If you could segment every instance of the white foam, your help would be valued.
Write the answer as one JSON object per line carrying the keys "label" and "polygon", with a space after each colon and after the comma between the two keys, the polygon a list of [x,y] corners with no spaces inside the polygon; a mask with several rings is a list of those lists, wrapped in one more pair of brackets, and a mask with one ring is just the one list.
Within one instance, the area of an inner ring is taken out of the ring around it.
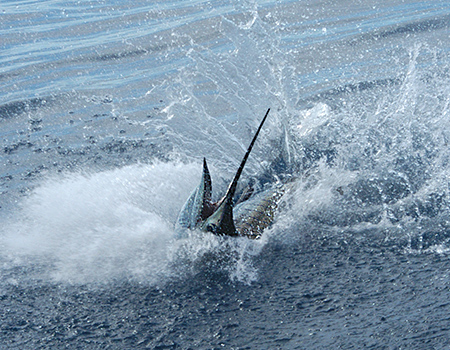
{"label": "white foam", "polygon": [[60,282],[79,283],[101,283],[121,279],[134,280],[144,283],[157,284],[190,270],[194,262],[206,253],[230,248],[240,256],[228,267],[232,278],[249,282],[255,278],[255,272],[245,252],[248,244],[236,243],[229,247],[223,239],[207,234],[194,233],[184,240],[174,240],[173,224],[181,207],[200,177],[201,164],[156,163],[152,165],[136,165],[93,174],[71,174],[48,180],[34,190],[24,202],[12,221],[2,228],[4,251],[10,264],[19,265],[36,264],[44,266],[45,278]]}

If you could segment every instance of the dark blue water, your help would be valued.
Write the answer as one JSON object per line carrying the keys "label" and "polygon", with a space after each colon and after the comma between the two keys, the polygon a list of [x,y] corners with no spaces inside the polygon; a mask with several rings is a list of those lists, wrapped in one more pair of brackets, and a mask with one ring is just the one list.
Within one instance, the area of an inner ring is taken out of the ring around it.
{"label": "dark blue water", "polygon": [[[414,2],[392,1],[383,2],[247,1],[238,5],[230,1],[147,1],[71,2],[49,1],[5,1],[0,4],[0,276],[0,349],[337,349],[449,349],[450,293],[450,117],[450,5],[442,1]],[[291,178],[294,186],[285,196],[273,226],[259,240],[231,239],[194,232],[186,239],[174,239],[174,225],[178,212],[200,178],[202,157],[207,157],[211,169],[215,198],[225,191],[262,117],[269,106],[272,111],[244,172],[244,179],[262,183]]]}

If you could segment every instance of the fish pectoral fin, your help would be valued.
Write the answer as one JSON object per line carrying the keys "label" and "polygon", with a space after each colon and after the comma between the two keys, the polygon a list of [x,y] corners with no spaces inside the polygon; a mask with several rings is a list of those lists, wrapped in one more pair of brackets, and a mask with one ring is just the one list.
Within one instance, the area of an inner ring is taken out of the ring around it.
{"label": "fish pectoral fin", "polygon": [[233,207],[232,198],[228,195],[221,203],[213,214],[209,217],[202,223],[201,228],[203,231],[207,231],[217,235],[224,236],[237,236],[237,232],[234,224],[233,213]]}

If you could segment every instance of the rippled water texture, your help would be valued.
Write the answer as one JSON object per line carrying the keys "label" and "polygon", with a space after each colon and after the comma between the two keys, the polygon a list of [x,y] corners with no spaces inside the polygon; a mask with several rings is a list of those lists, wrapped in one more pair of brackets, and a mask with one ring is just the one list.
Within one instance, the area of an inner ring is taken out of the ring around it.
{"label": "rippled water texture", "polygon": [[[0,342],[6,349],[335,349],[448,349],[450,236],[449,163],[450,116],[449,53],[450,5],[443,1],[403,2],[243,1],[90,1],[66,2],[56,1],[3,1],[0,5],[0,277]],[[241,183],[252,181],[258,187],[277,180],[292,182],[291,190],[284,196],[274,223],[259,240],[233,239],[195,232],[180,240],[174,237],[174,225],[180,208],[199,181],[203,156],[207,158],[213,181],[213,197],[218,198],[226,189],[266,109],[272,110],[246,166]]]}

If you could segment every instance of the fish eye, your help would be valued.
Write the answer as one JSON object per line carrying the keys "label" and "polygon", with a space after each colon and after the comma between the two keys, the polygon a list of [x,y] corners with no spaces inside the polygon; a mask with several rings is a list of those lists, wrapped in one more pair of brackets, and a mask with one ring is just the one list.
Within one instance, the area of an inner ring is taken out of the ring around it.
{"label": "fish eye", "polygon": [[214,224],[208,224],[206,228],[207,231],[210,232],[215,233],[216,229],[216,225]]}

